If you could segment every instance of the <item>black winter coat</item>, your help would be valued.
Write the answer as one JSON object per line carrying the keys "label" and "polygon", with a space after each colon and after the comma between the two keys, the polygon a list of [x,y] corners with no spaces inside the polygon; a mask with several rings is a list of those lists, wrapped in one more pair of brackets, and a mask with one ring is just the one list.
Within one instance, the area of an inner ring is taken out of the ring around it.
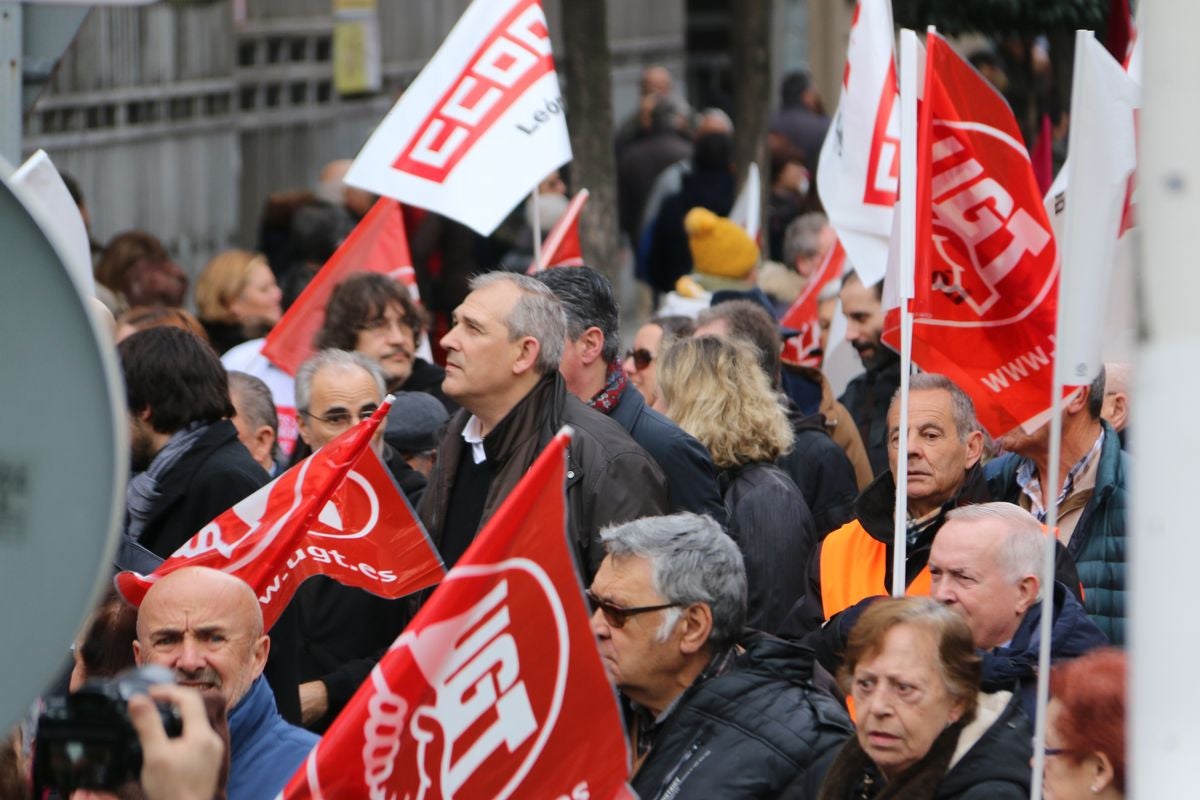
{"label": "black winter coat", "polygon": [[686,690],[656,736],[655,743],[630,784],[642,800],[704,798],[738,800],[776,798],[786,786],[803,778],[816,760],[835,751],[851,735],[852,727],[845,710],[830,696],[814,686],[812,652],[766,635],[754,634],[744,642],[747,648],[729,672]]}
{"label": "black winter coat", "polygon": [[879,369],[867,371],[850,381],[839,400],[851,414],[859,429],[874,475],[878,477],[889,469],[888,454],[888,435],[887,414],[892,398],[901,383],[899,356],[893,360]]}
{"label": "black winter coat", "polygon": [[623,427],[634,441],[652,457],[666,478],[671,512],[686,511],[708,515],[724,526],[728,520],[717,482],[717,472],[707,448],[668,418],[647,406],[640,392],[628,384],[614,409],[609,413],[609,417]]}
{"label": "black winter coat", "polygon": [[810,509],[819,539],[853,519],[855,501],[858,495],[857,482],[853,465],[846,453],[829,435],[822,414],[804,415],[795,404],[789,401],[789,416],[795,436],[793,448],[776,462],[792,479],[803,495]]}
{"label": "black winter coat", "polygon": [[167,558],[210,521],[270,481],[270,476],[254,459],[238,439],[237,430],[229,420],[219,420],[213,424],[158,482],[160,495],[150,510],[147,520],[138,542],[160,558]]}
{"label": "black winter coat", "polygon": [[749,598],[747,627],[775,634],[792,607],[802,593],[808,560],[818,542],[811,514],[803,496],[790,478],[774,464],[759,462],[735,469],[724,470],[719,478],[728,520],[728,531],[738,544],[745,562]]}

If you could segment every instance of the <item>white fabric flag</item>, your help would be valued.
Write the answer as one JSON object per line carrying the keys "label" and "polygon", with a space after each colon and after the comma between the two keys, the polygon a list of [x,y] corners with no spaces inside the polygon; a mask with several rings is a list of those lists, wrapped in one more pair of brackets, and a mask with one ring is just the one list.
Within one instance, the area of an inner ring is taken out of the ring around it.
{"label": "white fabric flag", "polygon": [[729,214],[729,219],[742,227],[752,239],[757,241],[761,227],[762,216],[761,209],[761,180],[758,165],[752,162],[749,166],[745,182]]}
{"label": "white fabric flag", "polygon": [[1071,124],[1064,190],[1057,179],[1046,202],[1054,217],[1061,213],[1062,227],[1059,250],[1062,261],[1059,313],[1061,319],[1056,351],[1064,386],[1086,385],[1097,375],[1102,364],[1105,325],[1098,323],[1109,306],[1117,247],[1136,158],[1135,110],[1140,104],[1140,88],[1089,31],[1077,32]]}
{"label": "white fabric flag", "polygon": [[894,50],[894,31],[889,0],[858,0],[851,31],[839,105],[822,148],[817,173],[818,189],[830,222],[865,284],[874,284],[885,276],[894,205],[898,194],[900,120]]}
{"label": "white fabric flag", "polygon": [[60,174],[45,151],[39,149],[12,173],[11,184],[22,193],[21,199],[45,232],[53,231],[57,237],[56,242],[65,249],[60,254],[82,296],[91,296],[96,292],[88,233],[81,214]]}
{"label": "white fabric flag", "polygon": [[572,159],[564,106],[554,64],[546,20],[539,0],[474,0],[431,59],[369,139],[346,176],[346,183],[451,217],[487,236],[543,177]]}

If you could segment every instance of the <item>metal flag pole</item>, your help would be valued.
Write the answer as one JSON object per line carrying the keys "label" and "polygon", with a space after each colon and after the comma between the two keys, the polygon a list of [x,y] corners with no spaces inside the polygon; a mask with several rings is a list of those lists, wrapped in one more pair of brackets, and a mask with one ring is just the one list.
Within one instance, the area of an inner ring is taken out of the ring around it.
{"label": "metal flag pole", "polygon": [[891,592],[894,597],[904,596],[906,588],[907,524],[907,459],[909,390],[912,344],[912,317],[909,305],[914,293],[916,230],[917,101],[919,80],[918,51],[920,44],[914,31],[906,29],[901,31],[900,48],[900,84],[901,122],[900,163],[898,293],[901,333],[898,444],[895,478],[894,531]]}
{"label": "metal flag pole", "polygon": [[534,185],[531,195],[531,199],[533,206],[533,247],[534,263],[538,269],[542,268],[541,260],[542,242],[542,229],[539,198],[539,182]]}

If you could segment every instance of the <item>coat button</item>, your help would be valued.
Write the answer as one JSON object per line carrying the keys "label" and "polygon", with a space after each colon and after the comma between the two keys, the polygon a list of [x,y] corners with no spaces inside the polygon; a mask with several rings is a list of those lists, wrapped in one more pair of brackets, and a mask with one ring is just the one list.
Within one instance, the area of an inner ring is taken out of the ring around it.
{"label": "coat button", "polygon": [[574,471],[568,471],[566,477],[569,479],[573,479],[575,474]]}

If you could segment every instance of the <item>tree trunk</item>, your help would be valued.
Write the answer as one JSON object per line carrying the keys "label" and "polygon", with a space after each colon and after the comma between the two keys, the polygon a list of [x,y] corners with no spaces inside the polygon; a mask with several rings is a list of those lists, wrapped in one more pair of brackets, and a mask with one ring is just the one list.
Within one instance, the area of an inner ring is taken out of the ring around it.
{"label": "tree trunk", "polygon": [[763,188],[762,209],[766,208],[766,194],[769,190],[770,178],[767,166],[766,140],[771,81],[771,61],[769,47],[772,3],[761,0],[732,0],[731,54],[734,94],[734,157],[739,189],[743,182],[750,162],[758,162]]}
{"label": "tree trunk", "polygon": [[586,263],[606,274],[619,293],[622,285],[619,267],[620,237],[617,214],[616,168],[613,141],[613,117],[611,75],[605,0],[564,0],[561,4],[562,26],[565,52],[556,57],[566,78],[566,99],[571,143],[574,156],[571,171],[574,188],[588,188],[591,196],[582,214],[581,241]]}

